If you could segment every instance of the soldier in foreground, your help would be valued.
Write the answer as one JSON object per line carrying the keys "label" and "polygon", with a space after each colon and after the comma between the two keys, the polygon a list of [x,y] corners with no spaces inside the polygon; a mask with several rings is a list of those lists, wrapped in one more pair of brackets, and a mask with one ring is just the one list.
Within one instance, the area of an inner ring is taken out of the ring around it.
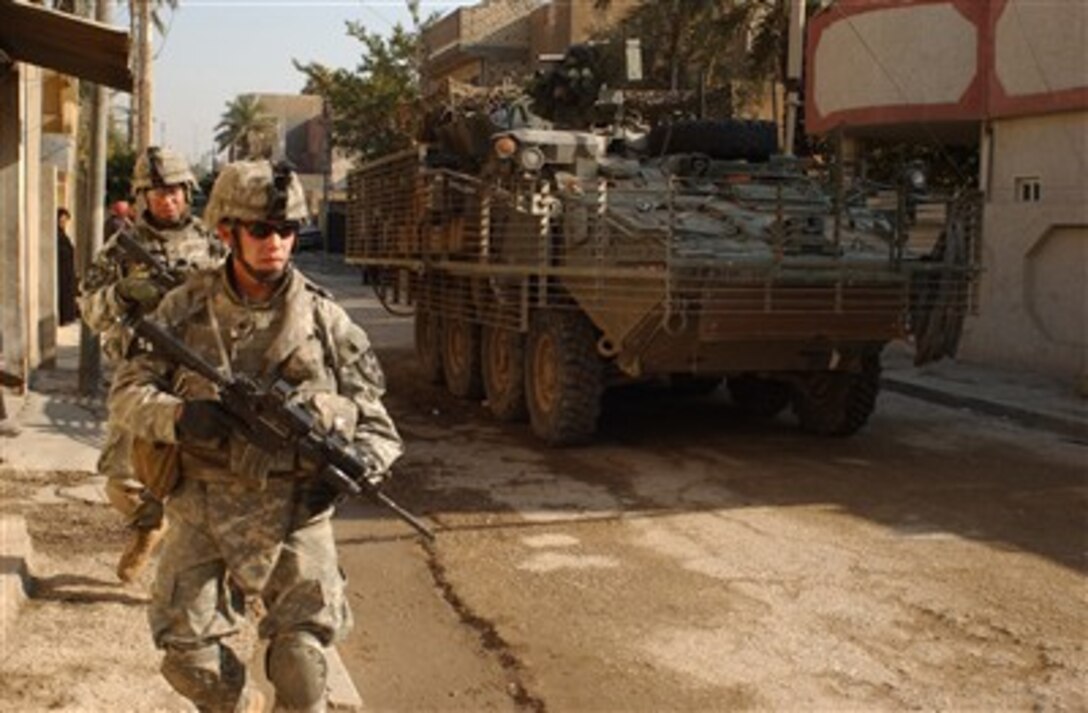
{"label": "soldier in foreground", "polygon": [[[192,193],[198,185],[185,159],[175,152],[164,148],[150,147],[137,158],[131,186],[141,210],[132,229],[134,238],[172,271],[182,272],[213,267],[223,262],[227,250],[190,212]],[[119,258],[113,234],[98,254],[80,286],[80,306],[83,319],[92,330],[103,335],[103,348],[108,360],[116,363],[126,358],[132,335],[120,324],[121,318],[133,310],[146,313],[154,309],[165,291],[143,267]],[[123,515],[133,531],[117,567],[117,576],[125,583],[135,578],[145,565],[164,532],[161,503],[148,497],[140,480],[140,464],[133,468],[131,436],[118,426],[111,413],[107,438],[98,462],[98,471],[107,476],[106,492],[112,506]]]}
{"label": "soldier in foreground", "polygon": [[[168,682],[202,711],[261,710],[261,695],[246,684],[245,666],[223,640],[238,629],[239,615],[231,605],[233,592],[244,596],[249,611],[263,613],[258,632],[268,643],[266,672],[276,691],[276,710],[325,711],[327,665],[324,650],[347,634],[352,621],[338,564],[331,522],[334,501],[288,440],[275,453],[260,449],[239,435],[245,425],[233,421],[209,379],[152,353],[137,356],[118,373],[111,396],[111,408],[136,437],[160,444],[167,477],[178,478],[166,505],[171,527],[164,541],[149,614],[155,644],[166,651],[161,670]],[[381,402],[385,381],[366,335],[329,296],[292,267],[290,260],[299,225],[307,216],[300,180],[288,168],[262,161],[233,163],[224,169],[211,192],[205,216],[231,248],[231,258],[219,269],[198,274],[165,297],[153,319],[226,374],[245,375],[264,385],[280,379],[293,386],[293,396],[342,436],[369,465],[366,478],[380,480],[402,451],[400,438]]]}

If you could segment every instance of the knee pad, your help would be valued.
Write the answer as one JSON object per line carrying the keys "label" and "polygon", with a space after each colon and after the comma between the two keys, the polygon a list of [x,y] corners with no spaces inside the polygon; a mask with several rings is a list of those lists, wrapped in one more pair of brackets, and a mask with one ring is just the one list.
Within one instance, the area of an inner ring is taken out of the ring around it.
{"label": "knee pad", "polygon": [[326,696],[327,664],[322,646],[319,640],[309,632],[297,631],[275,636],[269,644],[266,659],[266,673],[276,692],[276,702],[277,710],[285,709],[301,711],[323,711]]}
{"label": "knee pad", "polygon": [[179,694],[193,702],[200,710],[219,711],[231,711],[241,694],[245,679],[244,667],[231,650],[216,643],[187,650],[168,646],[160,670],[165,679]]}

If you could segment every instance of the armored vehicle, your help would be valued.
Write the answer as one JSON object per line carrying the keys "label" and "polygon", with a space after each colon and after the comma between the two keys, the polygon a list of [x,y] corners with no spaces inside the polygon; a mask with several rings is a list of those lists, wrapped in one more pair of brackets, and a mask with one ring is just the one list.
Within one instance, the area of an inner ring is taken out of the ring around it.
{"label": "armored vehicle", "polygon": [[365,267],[387,307],[414,309],[416,351],[427,377],[461,398],[483,398],[493,415],[504,422],[528,419],[535,434],[552,445],[584,442],[595,433],[603,390],[625,380],[662,379],[680,393],[708,392],[724,382],[733,400],[754,417],[769,418],[790,407],[805,431],[832,436],[850,435],[866,423],[877,401],[881,351],[890,340],[912,340],[922,361],[954,353],[963,316],[973,305],[971,283],[978,246],[978,203],[971,195],[948,200],[926,246],[917,247],[902,211],[877,209],[799,160],[776,155],[773,125],[742,121],[677,123],[638,138],[613,130],[555,130],[514,104],[451,118],[434,132],[431,142],[363,165],[351,178],[346,260]]}

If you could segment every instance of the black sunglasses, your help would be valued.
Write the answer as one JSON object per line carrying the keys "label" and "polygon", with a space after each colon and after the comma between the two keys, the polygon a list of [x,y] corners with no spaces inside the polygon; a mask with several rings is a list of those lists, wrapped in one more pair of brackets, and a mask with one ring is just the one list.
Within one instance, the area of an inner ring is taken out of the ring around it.
{"label": "black sunglasses", "polygon": [[298,221],[285,221],[281,222],[263,221],[253,221],[242,223],[246,230],[253,238],[260,240],[266,239],[274,233],[286,238],[296,235],[300,229],[300,225]]}

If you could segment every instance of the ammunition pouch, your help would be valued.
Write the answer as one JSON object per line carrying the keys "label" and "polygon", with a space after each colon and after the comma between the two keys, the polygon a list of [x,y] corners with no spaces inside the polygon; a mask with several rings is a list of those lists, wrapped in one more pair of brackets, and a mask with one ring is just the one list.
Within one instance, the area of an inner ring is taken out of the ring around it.
{"label": "ammunition pouch", "polygon": [[137,437],[133,439],[131,462],[136,477],[156,500],[163,501],[170,495],[177,486],[180,479],[180,450],[178,445],[153,442]]}

